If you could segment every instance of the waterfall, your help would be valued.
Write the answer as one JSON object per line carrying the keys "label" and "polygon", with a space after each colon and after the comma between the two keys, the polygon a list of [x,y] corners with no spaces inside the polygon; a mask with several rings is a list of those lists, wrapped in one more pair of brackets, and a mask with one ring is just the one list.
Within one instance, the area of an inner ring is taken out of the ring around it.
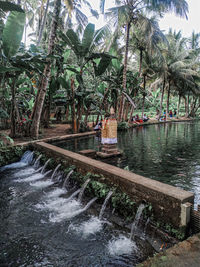
{"label": "waterfall", "polygon": [[58,164],[53,173],[51,177],[51,179],[52,181],[57,171],[61,165],[62,164]]}
{"label": "waterfall", "polygon": [[[52,170],[48,170],[48,171],[44,173],[44,177],[46,177],[51,171],[52,173]],[[41,173],[42,173],[42,172],[41,171]]]}
{"label": "waterfall", "polygon": [[113,193],[111,190],[107,195],[105,199],[99,214],[99,218],[101,221],[104,212],[107,204],[109,200]]}
{"label": "waterfall", "polygon": [[97,197],[94,198],[88,202],[86,206],[84,208],[77,210],[73,212],[72,211],[72,215],[73,217],[78,215],[86,211],[97,199]]}
{"label": "waterfall", "polygon": [[39,161],[42,156],[43,155],[39,155],[34,164],[34,167],[37,168],[39,164]]}
{"label": "waterfall", "polygon": [[87,203],[87,205],[80,211],[82,212],[86,211],[97,199],[97,197],[94,198]]}
{"label": "waterfall", "polygon": [[150,221],[150,218],[148,218],[145,224],[144,229],[143,236],[145,239],[146,235],[147,227]]}
{"label": "waterfall", "polygon": [[63,184],[63,188],[65,188],[67,185],[70,177],[73,172],[73,170],[71,170],[67,175],[67,176]]}
{"label": "waterfall", "polygon": [[20,161],[21,162],[29,164],[31,164],[32,160],[33,160],[33,156],[34,152],[28,151],[26,151],[22,157]]}
{"label": "waterfall", "polygon": [[78,201],[81,202],[83,195],[84,192],[87,186],[90,181],[90,179],[87,179],[83,185],[80,192],[78,197]]}
{"label": "waterfall", "polygon": [[43,173],[46,167],[50,160],[49,158],[44,165],[41,171],[41,173]]}
{"label": "waterfall", "polygon": [[81,189],[79,189],[73,193],[70,197],[66,199],[67,202],[71,201],[74,197],[80,193]]}
{"label": "waterfall", "polygon": [[35,171],[35,173],[40,172],[43,167],[41,167],[39,168]]}
{"label": "waterfall", "polygon": [[140,204],[137,211],[134,221],[132,225],[131,230],[130,239],[132,239],[135,233],[135,231],[137,228],[140,218],[142,214],[142,212],[145,207],[145,206],[144,204]]}

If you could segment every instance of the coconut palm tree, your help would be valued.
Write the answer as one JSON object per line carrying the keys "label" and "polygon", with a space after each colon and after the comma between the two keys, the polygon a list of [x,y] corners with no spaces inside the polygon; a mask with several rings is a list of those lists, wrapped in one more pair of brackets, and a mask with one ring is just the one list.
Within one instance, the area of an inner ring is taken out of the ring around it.
{"label": "coconut palm tree", "polygon": [[[40,85],[39,89],[38,90],[36,101],[33,110],[31,117],[32,118],[32,122],[31,126],[30,131],[32,137],[38,137],[40,120],[43,105],[45,97],[48,84],[48,81],[50,77],[51,65],[51,61],[49,60],[45,67]],[[51,26],[51,30],[49,40],[48,49],[48,53],[50,56],[53,52],[54,47],[55,43],[56,33],[58,21],[59,16],[61,7],[61,0],[55,0],[54,3],[54,9],[52,21]]]}
{"label": "coconut palm tree", "polygon": [[[177,0],[167,0],[169,1],[161,0],[142,0],[144,1],[138,0],[115,0],[116,7],[110,8],[106,14],[114,18],[115,20],[115,25],[120,26],[125,25],[125,49],[124,60],[123,83],[123,89],[125,92],[126,86],[126,76],[128,56],[129,41],[130,31],[131,26],[135,24],[141,18],[141,14],[145,11],[143,10],[149,11],[153,11],[162,14],[169,11],[172,11],[179,15],[183,17],[187,17],[188,7],[186,0],[175,1]],[[119,115],[119,120],[121,120],[123,115],[124,103],[124,97],[122,93],[121,99]],[[101,11],[104,12],[105,0],[101,0],[100,5]]]}

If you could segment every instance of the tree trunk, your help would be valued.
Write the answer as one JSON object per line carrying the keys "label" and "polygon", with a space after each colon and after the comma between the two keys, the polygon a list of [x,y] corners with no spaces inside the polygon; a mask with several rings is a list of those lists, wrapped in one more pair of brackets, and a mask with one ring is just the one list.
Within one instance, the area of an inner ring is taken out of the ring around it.
{"label": "tree trunk", "polygon": [[179,115],[180,107],[181,99],[181,95],[179,95],[179,98],[177,108],[177,118]]}
{"label": "tree trunk", "polygon": [[15,95],[16,91],[15,88],[16,78],[13,78],[13,82],[11,88],[12,99],[11,102],[11,121],[10,136],[11,138],[15,138],[16,136],[16,114],[15,110],[16,104]]}
{"label": "tree trunk", "polygon": [[166,118],[168,117],[169,111],[169,105],[170,91],[171,88],[170,87],[170,82],[169,80],[169,85],[167,97],[167,105]]}
{"label": "tree trunk", "polygon": [[90,111],[90,107],[86,110],[86,114],[84,120],[85,125],[89,124],[88,123],[88,118]]}
{"label": "tree trunk", "polygon": [[82,116],[82,104],[80,98],[78,102],[77,113],[77,132],[79,132],[80,128],[80,124]]}
{"label": "tree trunk", "polygon": [[73,133],[77,133],[76,117],[75,106],[74,91],[74,79],[71,79],[71,85],[72,95],[72,99],[71,103],[72,101],[71,109],[72,123],[72,127]]}
{"label": "tree trunk", "polygon": [[[130,27],[131,25],[129,21],[126,25],[126,37],[125,54],[124,61],[123,78],[123,91],[126,91],[127,72],[127,65],[128,55],[129,41]],[[125,98],[123,94],[121,94],[120,105],[118,117],[119,121],[122,121],[124,110]]]}
{"label": "tree trunk", "polygon": [[146,75],[144,75],[144,81],[143,79],[144,87],[143,97],[142,104],[142,117],[143,119],[144,111],[145,97],[146,95]]}
{"label": "tree trunk", "polygon": [[189,115],[189,101],[188,96],[186,97],[184,97],[185,103],[185,117],[188,117]]}
{"label": "tree trunk", "polygon": [[39,34],[37,42],[37,46],[39,46],[41,41],[42,37],[46,22],[47,18],[47,16],[49,5],[49,0],[47,0],[46,7],[43,20],[41,26],[39,30]]}
{"label": "tree trunk", "polygon": [[130,113],[129,122],[133,121],[132,120],[132,116],[134,111],[134,107],[132,105]]}
{"label": "tree trunk", "polygon": [[141,76],[142,65],[143,53],[142,49],[140,49],[140,56],[139,69],[139,76]]}
{"label": "tree trunk", "polygon": [[124,121],[128,121],[129,105],[129,101],[128,103],[127,101],[125,110],[124,115]]}
{"label": "tree trunk", "polygon": [[[103,98],[100,108],[100,110],[102,110],[105,102],[106,100],[107,94],[109,90],[109,88],[106,88]],[[100,114],[98,114],[97,117],[96,122],[96,126],[98,123]]]}
{"label": "tree trunk", "polygon": [[69,105],[67,104],[65,115],[67,123],[68,122],[69,118]]}
{"label": "tree trunk", "polygon": [[[30,132],[32,137],[38,138],[40,121],[41,115],[42,110],[46,93],[47,88],[49,79],[50,78],[51,64],[51,60],[49,60],[45,67],[43,74],[42,80],[40,85],[38,98],[35,104],[37,104],[37,108],[33,109],[35,110],[31,126]],[[49,55],[53,53],[54,45],[55,45],[56,33],[61,5],[61,0],[56,0],[54,3],[54,11],[51,25],[51,29],[48,47],[48,53]]]}
{"label": "tree trunk", "polygon": [[162,113],[162,107],[164,94],[165,86],[165,78],[164,78],[162,91],[160,105],[160,111],[159,115],[163,114]]}

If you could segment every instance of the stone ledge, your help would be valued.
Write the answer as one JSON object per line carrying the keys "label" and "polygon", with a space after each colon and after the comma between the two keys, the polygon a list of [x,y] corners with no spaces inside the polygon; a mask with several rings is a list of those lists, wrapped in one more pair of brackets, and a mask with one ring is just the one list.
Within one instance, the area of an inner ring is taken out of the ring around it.
{"label": "stone ledge", "polygon": [[193,203],[194,199],[194,194],[190,192],[150,179],[116,167],[84,156],[43,142],[34,143],[34,147],[37,149],[47,153],[50,157],[63,158],[69,162],[69,164],[76,165],[78,170],[83,173],[92,172],[98,174],[102,174],[111,184],[115,184],[121,188],[121,190],[126,192],[134,201],[139,202],[143,200],[152,203],[156,219],[172,224],[174,227],[178,228],[181,224],[181,203],[185,203],[188,202]]}

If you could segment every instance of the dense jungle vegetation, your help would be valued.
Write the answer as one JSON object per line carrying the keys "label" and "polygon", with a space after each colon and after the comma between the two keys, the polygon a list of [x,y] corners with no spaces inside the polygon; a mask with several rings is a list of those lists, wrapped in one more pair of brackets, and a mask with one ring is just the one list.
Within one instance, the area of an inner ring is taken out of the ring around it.
{"label": "dense jungle vegetation", "polygon": [[[0,116],[1,128],[10,128],[10,137],[27,136],[34,138],[38,137],[40,127],[49,127],[56,111],[62,113],[62,120],[72,124],[73,133],[79,132],[81,125],[86,124],[91,115],[95,115],[96,121],[108,112],[112,105],[115,109],[118,122],[128,121],[136,110],[140,110],[142,115],[145,111],[154,112],[158,108],[160,115],[165,108],[168,115],[170,109],[176,109],[179,116],[180,110],[187,117],[196,117],[200,104],[200,48],[199,44],[200,34],[193,32],[190,38],[183,37],[181,33],[170,30],[166,35],[161,31],[158,24],[159,18],[167,12],[172,11],[177,15],[186,18],[188,13],[188,3],[184,0],[115,0],[116,5],[110,9],[104,10],[105,0],[98,0],[99,11],[94,10],[88,0],[19,0],[15,1],[0,1]],[[91,15],[98,18],[100,14],[104,14],[106,23],[102,28],[96,29],[94,24],[88,22]],[[90,11],[90,15],[84,13],[85,8]]]}

